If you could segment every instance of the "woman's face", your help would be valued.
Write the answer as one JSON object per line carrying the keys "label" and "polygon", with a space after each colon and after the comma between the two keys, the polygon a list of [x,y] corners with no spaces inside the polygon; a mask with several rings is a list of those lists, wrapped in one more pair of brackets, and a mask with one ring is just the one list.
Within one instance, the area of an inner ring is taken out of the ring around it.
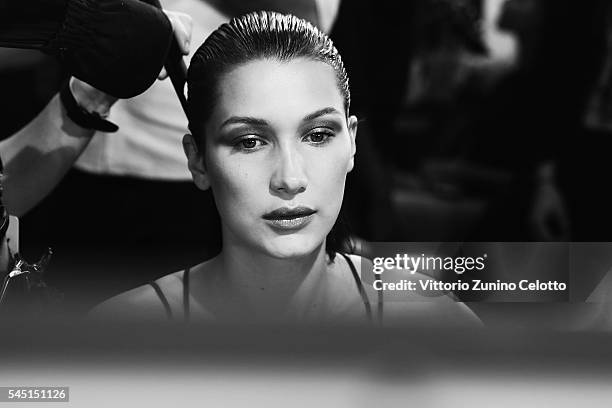
{"label": "woman's face", "polygon": [[346,175],[353,167],[357,121],[355,117],[346,118],[343,98],[338,88],[334,71],[328,64],[308,59],[297,59],[287,62],[266,59],[253,61],[239,66],[223,76],[219,84],[219,98],[206,127],[206,148],[204,162],[186,145],[186,149],[195,183],[202,189],[212,188],[222,222],[224,246],[237,246],[279,258],[299,257],[311,253],[322,245],[337,218],[343,198]]}

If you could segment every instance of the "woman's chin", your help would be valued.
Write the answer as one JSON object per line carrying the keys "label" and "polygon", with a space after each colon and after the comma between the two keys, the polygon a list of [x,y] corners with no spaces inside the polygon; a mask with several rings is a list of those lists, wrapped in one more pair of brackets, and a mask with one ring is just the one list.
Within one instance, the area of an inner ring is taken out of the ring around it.
{"label": "woman's chin", "polygon": [[300,258],[301,257],[307,256],[320,249],[322,244],[322,240],[312,237],[304,236],[300,234],[296,234],[292,235],[287,235],[273,239],[271,242],[264,243],[266,251],[269,255],[275,258],[280,259]]}

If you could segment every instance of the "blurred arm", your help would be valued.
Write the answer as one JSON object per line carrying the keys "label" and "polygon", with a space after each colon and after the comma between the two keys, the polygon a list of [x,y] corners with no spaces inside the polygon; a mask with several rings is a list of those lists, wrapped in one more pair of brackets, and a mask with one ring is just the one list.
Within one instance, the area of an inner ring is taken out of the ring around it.
{"label": "blurred arm", "polygon": [[[0,156],[4,165],[4,172],[2,180],[3,194],[3,202],[9,214],[19,216],[24,214],[50,193],[63,177],[88,144],[95,131],[78,126],[69,119],[57,94],[36,118],[14,135],[0,142]],[[75,97],[83,107],[91,111],[107,112],[116,99],[94,89],[81,81],[75,80],[73,90]]]}
{"label": "blurred arm", "polygon": [[[0,142],[0,157],[4,165],[4,171],[2,177],[3,202],[9,214],[19,216],[23,215],[48,195],[61,180],[86,147],[96,131],[84,128],[74,123],[67,115],[58,95],[56,95],[36,118],[14,135]],[[103,116],[107,115],[116,98],[95,88],[80,80],[73,78],[71,88],[77,103],[89,112],[97,112]],[[188,55],[192,27],[191,18],[184,14],[171,11],[163,11],[170,23],[181,52]],[[0,0],[0,11],[5,1]],[[2,38],[0,29],[0,42]]]}

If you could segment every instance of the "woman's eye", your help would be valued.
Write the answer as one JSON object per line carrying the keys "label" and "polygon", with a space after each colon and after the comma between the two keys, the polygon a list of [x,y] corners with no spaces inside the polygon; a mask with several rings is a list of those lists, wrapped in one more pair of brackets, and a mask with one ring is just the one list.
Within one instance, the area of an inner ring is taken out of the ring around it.
{"label": "woman's eye", "polygon": [[252,137],[246,137],[236,142],[235,147],[241,150],[256,150],[260,147],[266,144],[264,141],[258,138]]}
{"label": "woman's eye", "polygon": [[317,145],[321,145],[326,143],[334,136],[333,133],[329,132],[316,131],[309,134],[305,136],[304,140],[312,144]]}

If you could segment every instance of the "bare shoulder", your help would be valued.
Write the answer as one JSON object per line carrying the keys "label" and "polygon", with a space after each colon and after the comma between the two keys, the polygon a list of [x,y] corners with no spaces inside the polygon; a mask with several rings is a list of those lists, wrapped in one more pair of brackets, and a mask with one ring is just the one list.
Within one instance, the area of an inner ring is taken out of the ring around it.
{"label": "bare shoulder", "polygon": [[359,255],[355,254],[342,254],[348,257],[353,266],[354,266],[359,277],[363,279],[364,277],[362,274],[363,271],[372,270],[372,263],[369,259]]}
{"label": "bare shoulder", "polygon": [[358,272],[361,272],[362,267],[366,267],[371,268],[373,265],[371,260],[362,256],[355,254],[347,254],[347,255],[351,260],[355,266]]}
{"label": "bare shoulder", "polygon": [[[89,317],[98,320],[168,320],[166,308],[155,288],[150,284],[146,284],[120,294],[109,299],[98,305],[89,312]],[[175,304],[181,300],[177,297],[182,293],[182,270],[165,276],[159,279],[155,282],[160,289],[170,306],[171,310],[174,310]]]}
{"label": "bare shoulder", "polygon": [[[440,291],[424,290],[420,282],[437,281],[433,277],[420,273],[407,273],[403,271],[391,270],[386,270],[379,276],[374,275],[374,264],[370,259],[356,255],[349,255],[361,278],[370,299],[382,300],[385,325],[416,325],[440,327],[482,327],[482,322],[466,304],[454,298],[452,294]],[[387,283],[388,285],[382,287],[380,283]],[[380,281],[375,284],[375,280]]]}

